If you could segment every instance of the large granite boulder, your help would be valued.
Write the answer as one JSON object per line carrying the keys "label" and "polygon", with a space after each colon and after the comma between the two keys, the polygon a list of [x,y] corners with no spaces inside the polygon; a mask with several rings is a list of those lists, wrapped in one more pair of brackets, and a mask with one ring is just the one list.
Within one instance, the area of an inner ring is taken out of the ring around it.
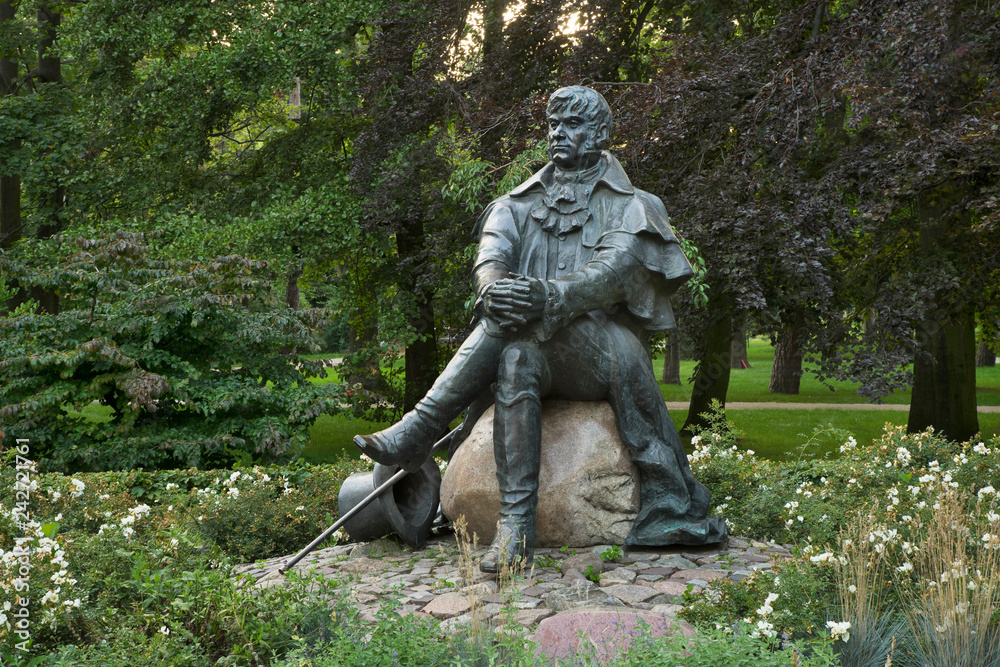
{"label": "large granite boulder", "polygon": [[[554,401],[543,401],[540,481],[538,511],[538,546],[549,547],[623,544],[639,508],[639,474],[618,434],[610,405],[605,402]],[[491,407],[479,420],[468,438],[457,451],[444,475],[441,488],[441,504],[445,515],[452,521],[464,514],[470,533],[476,533],[481,544],[492,542],[499,516],[499,496],[492,438],[493,409]]]}

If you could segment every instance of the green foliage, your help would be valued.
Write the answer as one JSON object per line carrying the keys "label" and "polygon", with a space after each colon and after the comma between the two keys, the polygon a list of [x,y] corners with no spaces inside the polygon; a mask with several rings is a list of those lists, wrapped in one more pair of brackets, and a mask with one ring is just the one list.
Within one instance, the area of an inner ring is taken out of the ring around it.
{"label": "green foliage", "polygon": [[628,667],[648,665],[669,665],[682,664],[686,667],[783,667],[790,665],[798,665],[802,667],[832,667],[840,664],[834,655],[829,642],[824,640],[814,640],[806,642],[788,642],[786,646],[772,650],[746,633],[715,630],[701,632],[689,639],[682,636],[655,641],[647,637],[637,639],[625,654],[611,662],[612,667]]}
{"label": "green foliage", "polygon": [[[0,412],[6,437],[31,439],[34,456],[48,468],[64,470],[191,466],[237,459],[241,451],[266,459],[286,458],[299,452],[307,437],[307,429],[320,413],[337,411],[342,388],[335,385],[312,386],[306,378],[322,373],[320,362],[299,359],[296,354],[318,350],[317,333],[325,318],[321,310],[290,310],[270,297],[267,284],[260,279],[261,263],[232,255],[204,263],[153,259],[145,236],[119,232],[93,240],[60,238],[28,244],[1,258],[4,270],[22,282],[56,289],[62,301],[59,314],[25,313],[0,320],[0,368],[8,381],[0,390]],[[111,420],[100,424],[67,414],[70,408],[78,411],[96,401],[111,408]]]}
{"label": "green foliage", "polygon": [[605,562],[619,559],[623,555],[621,547],[617,545],[613,545],[601,552],[600,556]]}

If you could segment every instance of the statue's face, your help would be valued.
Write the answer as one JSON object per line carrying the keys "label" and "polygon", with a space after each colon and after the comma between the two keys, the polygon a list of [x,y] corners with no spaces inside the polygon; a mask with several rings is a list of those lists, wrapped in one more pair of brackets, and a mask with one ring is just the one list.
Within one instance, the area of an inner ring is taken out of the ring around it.
{"label": "statue's face", "polygon": [[566,170],[572,170],[591,167],[599,157],[599,151],[595,151],[595,142],[589,141],[591,130],[585,118],[579,114],[564,110],[555,110],[548,117],[548,151],[550,159],[559,167]]}

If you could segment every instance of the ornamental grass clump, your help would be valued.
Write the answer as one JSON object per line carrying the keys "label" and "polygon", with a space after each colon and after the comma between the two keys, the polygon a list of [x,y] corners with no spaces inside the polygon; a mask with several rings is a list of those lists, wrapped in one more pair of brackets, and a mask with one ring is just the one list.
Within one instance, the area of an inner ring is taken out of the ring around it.
{"label": "ornamental grass clump", "polygon": [[[909,615],[912,637],[905,650],[913,664],[958,667],[995,667],[1000,664],[1000,634],[996,621],[1000,608],[1000,516],[994,512],[995,496],[991,491],[981,495],[972,512],[968,512],[966,500],[959,491],[950,489],[939,496],[919,546],[912,555],[912,569],[907,568],[906,573],[912,576],[903,588],[911,606]],[[908,561],[896,569],[902,570]]]}
{"label": "ornamental grass clump", "polygon": [[827,627],[835,641],[841,664],[847,667],[881,667],[890,664],[897,644],[906,636],[908,629],[905,619],[900,617],[886,590],[893,583],[888,549],[875,547],[883,543],[871,538],[886,534],[883,527],[878,524],[879,508],[876,502],[868,512],[859,513],[845,529],[839,543],[841,556],[831,559],[837,576],[840,618],[827,621]]}

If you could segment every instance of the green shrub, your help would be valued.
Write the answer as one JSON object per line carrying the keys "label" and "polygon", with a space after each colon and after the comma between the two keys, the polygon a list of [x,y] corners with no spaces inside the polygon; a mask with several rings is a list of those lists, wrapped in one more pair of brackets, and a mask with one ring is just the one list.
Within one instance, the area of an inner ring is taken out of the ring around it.
{"label": "green shrub", "polygon": [[832,667],[839,664],[828,641],[820,639],[807,642],[786,642],[770,646],[743,632],[717,629],[710,631],[706,630],[689,639],[683,637],[654,639],[641,636],[632,645],[626,653],[610,663],[612,667],[635,667],[651,665],[682,665],[689,667],[785,667],[792,665],[803,667]]}
{"label": "green shrub", "polygon": [[[321,362],[298,359],[298,353],[318,351],[325,310],[291,310],[270,294],[262,263],[233,255],[202,263],[156,258],[144,235],[119,232],[96,240],[55,238],[44,241],[27,241],[0,257],[0,271],[23,284],[56,290],[61,300],[58,315],[22,310],[0,320],[0,421],[5,439],[29,438],[33,455],[45,469],[66,471],[225,465],[249,456],[264,460],[285,460],[298,453],[307,439],[308,428],[320,413],[336,413],[343,402],[344,387],[332,383],[314,387],[306,378],[323,373]],[[75,413],[96,403],[107,406],[111,418],[94,422]]]}

